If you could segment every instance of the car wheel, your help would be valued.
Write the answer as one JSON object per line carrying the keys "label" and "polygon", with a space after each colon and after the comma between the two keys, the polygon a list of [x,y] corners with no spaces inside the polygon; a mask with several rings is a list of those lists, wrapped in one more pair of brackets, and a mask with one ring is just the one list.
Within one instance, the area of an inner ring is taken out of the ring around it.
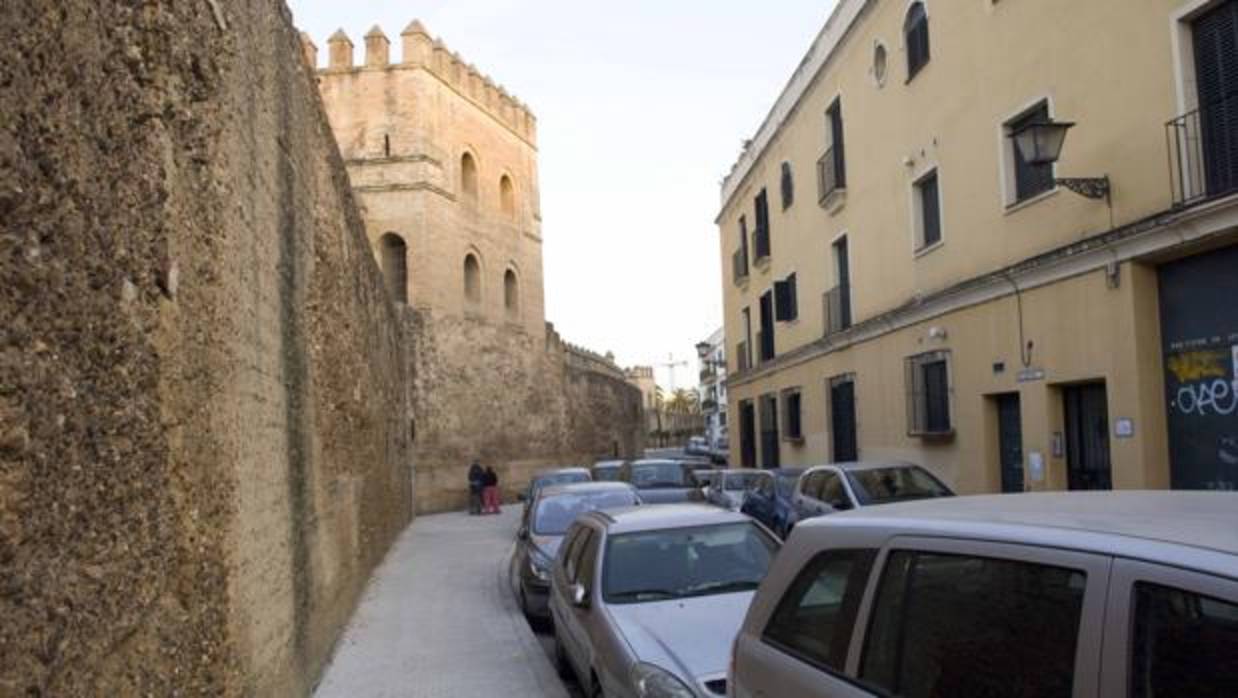
{"label": "car wheel", "polygon": [[560,678],[565,679],[574,679],[573,670],[557,631],[554,633],[554,651],[555,667]]}

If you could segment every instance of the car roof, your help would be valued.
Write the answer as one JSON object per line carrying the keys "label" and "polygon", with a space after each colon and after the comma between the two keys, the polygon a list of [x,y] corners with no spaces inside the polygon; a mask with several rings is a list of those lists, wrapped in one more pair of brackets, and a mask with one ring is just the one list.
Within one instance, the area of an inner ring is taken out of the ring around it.
{"label": "car roof", "polygon": [[585,494],[613,491],[624,491],[636,494],[636,488],[626,482],[583,482],[548,486],[541,489],[538,498],[545,499],[560,495]]}
{"label": "car roof", "polygon": [[534,477],[535,480],[556,475],[567,474],[582,474],[589,475],[590,472],[588,468],[576,466],[565,467],[546,470],[538,472]]}
{"label": "car roof", "polygon": [[1230,558],[1226,575],[1238,574],[1233,557],[1238,556],[1238,493],[1165,491],[1124,491],[1116,492],[1063,492],[935,498],[859,509],[803,522],[798,526],[829,539],[832,526],[884,529],[894,535],[920,535],[973,538],[1004,542],[1027,543],[1146,559],[1191,567],[1205,562],[1198,554],[1219,553]]}
{"label": "car roof", "polygon": [[630,462],[630,465],[634,466],[643,465],[658,465],[669,464],[678,465],[682,463],[682,461],[677,459],[664,458],[652,459],[640,459]]}
{"label": "car roof", "polygon": [[627,461],[621,460],[605,460],[596,462],[592,467],[593,469],[604,468],[620,467]]}
{"label": "car roof", "polygon": [[904,467],[923,467],[913,463],[904,461],[856,461],[854,462],[841,462],[825,464],[810,467],[800,472],[809,471],[814,471],[822,469],[834,468],[849,472],[877,469]]}
{"label": "car roof", "polygon": [[706,504],[665,504],[663,505],[627,507],[603,511],[590,512],[584,516],[593,517],[612,534],[745,522],[752,520],[746,515]]}
{"label": "car roof", "polygon": [[808,468],[799,468],[785,467],[783,468],[779,468],[766,471],[778,476],[799,476]]}

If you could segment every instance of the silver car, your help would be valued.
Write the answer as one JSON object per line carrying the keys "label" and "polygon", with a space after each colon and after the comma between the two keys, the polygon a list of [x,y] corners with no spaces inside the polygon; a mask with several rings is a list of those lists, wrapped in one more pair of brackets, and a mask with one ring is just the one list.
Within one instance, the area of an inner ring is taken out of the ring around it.
{"label": "silver car", "polygon": [[563,675],[575,674],[588,695],[615,698],[703,698],[726,695],[726,669],[731,643],[753,595],[780,545],[762,525],[743,515],[700,504],[683,504],[588,513],[578,518],[566,535],[552,570],[550,607],[554,622],[556,659]]}
{"label": "silver car", "polygon": [[1096,492],[1024,494],[928,500],[843,513],[799,524],[760,587],[736,640],[730,679],[735,698],[790,696],[810,698],[889,696],[1002,696],[1207,697],[1238,696],[1238,674],[1233,669],[1238,653],[1238,494],[1194,492]]}
{"label": "silver car", "polygon": [[791,520],[787,522],[787,533],[800,521],[841,511],[875,505],[955,495],[948,487],[921,466],[900,462],[849,462],[818,466],[807,469],[799,478],[792,500]]}
{"label": "silver car", "polygon": [[706,500],[717,506],[734,511],[739,511],[748,492],[759,484],[762,480],[767,478],[772,480],[772,475],[767,471],[746,468],[742,468],[718,470],[718,475],[714,477],[706,491]]}

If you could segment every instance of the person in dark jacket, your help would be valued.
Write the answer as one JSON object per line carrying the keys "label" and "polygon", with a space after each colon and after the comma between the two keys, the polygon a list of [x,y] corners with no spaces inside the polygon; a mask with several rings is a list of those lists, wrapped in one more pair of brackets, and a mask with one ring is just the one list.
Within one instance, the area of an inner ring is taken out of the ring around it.
{"label": "person in dark jacket", "polygon": [[484,489],[483,492],[483,513],[494,514],[501,514],[500,505],[499,487],[498,489],[499,480],[496,472],[492,466],[486,466],[483,478]]}
{"label": "person in dark jacket", "polygon": [[478,462],[474,461],[468,471],[469,503],[469,515],[477,515],[481,514],[482,508],[482,500],[485,476],[483,469]]}

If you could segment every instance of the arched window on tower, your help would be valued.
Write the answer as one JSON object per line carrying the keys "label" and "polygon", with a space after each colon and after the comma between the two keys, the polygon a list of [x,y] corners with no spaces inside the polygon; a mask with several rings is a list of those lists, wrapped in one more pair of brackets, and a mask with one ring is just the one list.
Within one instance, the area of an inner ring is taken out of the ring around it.
{"label": "arched window on tower", "polygon": [[405,241],[398,235],[390,232],[381,236],[379,243],[381,269],[387,290],[394,302],[401,304],[408,304],[407,249]]}
{"label": "arched window on tower", "polygon": [[504,290],[505,308],[509,315],[516,315],[519,311],[519,290],[517,277],[513,269],[509,269],[505,272],[504,279]]}
{"label": "arched window on tower", "polygon": [[466,152],[462,155],[460,165],[460,175],[461,179],[460,186],[463,198],[469,201],[475,202],[478,194],[478,172],[477,165],[474,158],[471,153]]}
{"label": "arched window on tower", "polygon": [[472,304],[478,304],[481,300],[481,271],[479,262],[477,258],[472,252],[466,255],[464,262],[464,289],[466,301]]}
{"label": "arched window on tower", "polygon": [[500,201],[501,209],[504,215],[509,218],[514,218],[516,213],[516,206],[514,185],[511,179],[508,175],[504,174],[500,180]]}

